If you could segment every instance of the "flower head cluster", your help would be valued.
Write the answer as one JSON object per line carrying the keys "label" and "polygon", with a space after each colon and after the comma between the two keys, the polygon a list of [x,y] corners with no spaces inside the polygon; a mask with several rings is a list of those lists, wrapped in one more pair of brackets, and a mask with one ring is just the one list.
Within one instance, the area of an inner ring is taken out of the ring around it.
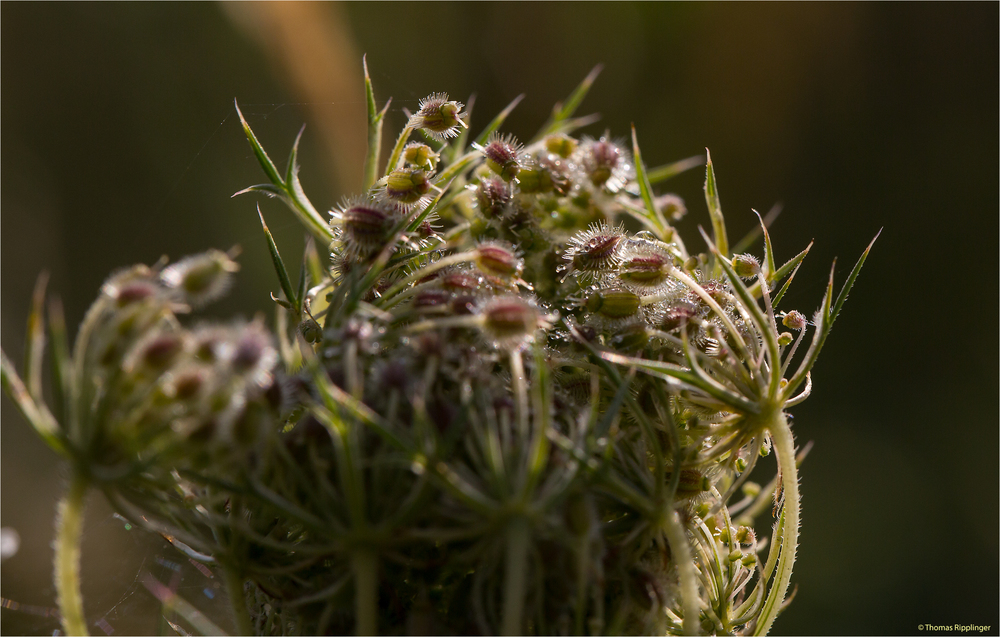
{"label": "flower head cluster", "polygon": [[[270,633],[505,633],[757,634],[768,631],[788,591],[798,532],[797,454],[784,410],[808,396],[813,365],[851,285],[834,300],[831,286],[811,323],[801,312],[777,309],[806,250],[779,267],[765,227],[762,257],[730,254],[710,161],[705,188],[713,231],[703,252],[691,252],[670,224],[687,210],[678,196],[654,194],[634,133],[632,143],[572,136],[580,121],[563,109],[526,145],[497,131],[507,111],[467,146],[463,105],[438,92],[421,101],[378,177],[378,148],[369,155],[366,190],[332,211],[330,226],[318,222],[298,184],[272,180],[315,237],[330,247],[329,262],[307,249],[298,286],[293,285],[273,239],[265,229],[281,288],[275,339],[261,322],[183,327],[176,315],[218,296],[235,266],[228,255],[212,251],[164,268],[135,267],[109,279],[77,338],[76,433],[59,437],[121,486],[119,509],[178,539],[195,559],[219,561],[246,583],[244,628]],[[767,489],[748,481],[756,462],[774,449],[780,478]],[[769,538],[756,539],[771,523],[753,527],[772,499],[779,518]],[[370,140],[381,137],[381,119],[370,93]],[[292,376],[278,380],[279,358]],[[418,130],[427,143],[408,139]]]}

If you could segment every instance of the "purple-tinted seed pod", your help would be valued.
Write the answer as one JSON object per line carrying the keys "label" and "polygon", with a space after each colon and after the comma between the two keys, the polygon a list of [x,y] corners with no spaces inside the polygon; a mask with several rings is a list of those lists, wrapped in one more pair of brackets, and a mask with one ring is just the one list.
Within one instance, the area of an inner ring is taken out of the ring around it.
{"label": "purple-tinted seed pod", "polygon": [[147,368],[158,370],[166,369],[175,361],[185,348],[185,339],[179,333],[161,333],[148,340],[141,345],[137,361]]}
{"label": "purple-tinted seed pod", "polygon": [[460,291],[473,292],[479,290],[482,284],[481,277],[471,272],[458,271],[449,272],[441,276],[441,284],[444,289],[456,292]]}
{"label": "purple-tinted seed pod", "polygon": [[452,300],[449,307],[453,315],[471,315],[475,313],[477,306],[477,300],[475,296],[464,294],[456,297]]}
{"label": "purple-tinted seed pod", "polygon": [[182,301],[193,307],[199,307],[222,296],[230,287],[232,274],[240,268],[227,254],[217,250],[210,250],[202,254],[187,257],[168,267],[161,274],[161,279],[166,286],[173,289],[179,294]]}
{"label": "purple-tinted seed pod", "polygon": [[140,302],[155,296],[162,288],[151,280],[133,280],[115,288],[114,293],[114,297],[119,307],[124,307],[131,304]]}
{"label": "purple-tinted seed pod", "polygon": [[618,267],[618,276],[621,281],[632,287],[644,290],[659,288],[668,282],[669,275],[673,267],[674,257],[668,250],[659,244],[651,241],[629,240],[623,247]]}
{"label": "purple-tinted seed pod", "polygon": [[483,309],[483,330],[490,338],[495,346],[502,349],[516,349],[532,340],[536,331],[541,327],[542,319],[538,309],[535,305],[517,296],[503,296],[492,299]]}
{"label": "purple-tinted seed pod", "polygon": [[621,248],[625,235],[624,226],[612,227],[607,224],[593,224],[588,230],[578,233],[570,240],[568,248],[564,255],[565,259],[569,261],[573,269],[584,272],[598,272],[611,270],[617,266]]}
{"label": "purple-tinted seed pod", "polygon": [[665,332],[670,332],[678,329],[696,319],[699,313],[696,307],[685,303],[668,306],[658,317],[658,328]]}
{"label": "purple-tinted seed pod", "polygon": [[476,249],[475,263],[482,272],[490,276],[501,279],[508,280],[519,275],[523,266],[523,262],[511,248],[498,242],[487,242],[479,245]]}
{"label": "purple-tinted seed pod", "polygon": [[[718,304],[723,306],[730,301],[730,295],[728,287],[723,281],[710,279],[699,283],[703,290]],[[688,298],[694,303],[700,306],[706,304],[703,298],[692,290],[688,294]]]}
{"label": "purple-tinted seed pod", "polygon": [[171,385],[173,395],[177,400],[185,401],[196,397],[207,383],[207,370],[198,367],[194,367],[177,373],[172,380]]}
{"label": "purple-tinted seed pod", "polygon": [[278,360],[278,354],[272,343],[272,338],[260,322],[256,321],[247,325],[239,332],[231,351],[229,361],[235,371],[245,377],[250,383],[263,387],[268,386],[272,380],[272,371]]}
{"label": "purple-tinted seed pod", "polygon": [[163,289],[154,271],[145,265],[138,265],[123,271],[113,274],[101,287],[102,294],[114,300],[119,307],[124,307],[131,304],[140,302],[157,295]]}
{"label": "purple-tinted seed pod", "polygon": [[394,212],[389,206],[369,200],[364,202],[358,201],[346,206],[337,213],[343,224],[342,240],[348,253],[361,256],[366,256],[378,251],[383,247],[388,238],[388,233],[392,226],[394,218]]}
{"label": "purple-tinted seed pod", "polygon": [[601,139],[585,141],[578,152],[583,169],[591,183],[597,187],[602,187],[612,193],[618,192],[626,183],[630,177],[632,168],[630,154],[620,145],[603,137]]}
{"label": "purple-tinted seed pod", "polygon": [[520,170],[519,157],[521,146],[513,136],[501,136],[494,132],[490,137],[485,147],[481,148],[487,166],[504,181],[509,182],[517,176]]}
{"label": "purple-tinted seed pod", "polygon": [[806,318],[802,313],[793,310],[793,311],[786,313],[782,320],[784,326],[797,331],[804,329],[808,323]]}
{"label": "purple-tinted seed pod", "polygon": [[447,305],[451,299],[451,295],[446,291],[439,289],[425,289],[418,292],[414,297],[412,303],[413,308],[418,310],[439,309],[446,309]]}
{"label": "purple-tinted seed pod", "polygon": [[503,216],[512,198],[512,192],[509,184],[499,177],[492,176],[483,178],[476,187],[476,200],[478,209],[483,216],[488,219],[498,219]]}

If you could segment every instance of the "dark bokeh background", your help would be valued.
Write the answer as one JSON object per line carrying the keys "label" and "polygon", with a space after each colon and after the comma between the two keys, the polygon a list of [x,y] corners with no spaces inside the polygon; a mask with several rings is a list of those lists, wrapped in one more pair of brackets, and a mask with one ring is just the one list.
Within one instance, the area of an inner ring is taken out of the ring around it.
{"label": "dark bokeh background", "polygon": [[[359,186],[364,137],[360,55],[366,52],[378,100],[394,97],[387,137],[392,138],[420,97],[443,89],[459,100],[477,92],[474,119],[480,126],[521,91],[528,95],[504,129],[528,138],[561,98],[599,61],[606,66],[583,109],[604,114],[592,131],[625,136],[634,121],[648,164],[656,165],[711,149],[732,234],[739,237],[756,222],[750,210],[785,205],[771,233],[780,259],[817,240],[787,303],[809,313],[816,308],[834,255],[841,279],[878,228],[885,228],[818,365],[813,397],[793,411],[797,440],[816,444],[802,472],[803,520],[796,600],[775,625],[776,632],[814,634],[912,634],[920,623],[1000,625],[998,533],[998,169],[998,10],[999,4],[725,4],[477,3],[308,5],[174,4],[4,4],[0,6],[2,347],[20,361],[27,305],[35,277],[47,268],[75,326],[109,272],[124,265],[239,243],[243,270],[233,294],[209,310],[219,316],[271,311],[266,292],[276,287],[251,198],[229,199],[234,191],[263,180],[235,118],[234,96],[272,156],[282,159],[301,123],[308,123],[302,151],[302,181],[317,206],[330,206]],[[23,548],[2,566],[2,597],[40,608],[2,611],[2,633],[52,633],[57,621],[36,614],[55,604],[50,579],[52,519],[63,476],[55,455],[42,446],[4,398],[2,417],[2,524],[19,530]],[[127,530],[95,496],[88,514],[84,561],[87,614],[92,622],[105,618],[121,633],[155,631],[157,606],[134,577],[169,553],[157,538]],[[688,200],[687,237],[706,221],[699,173],[694,171],[667,184]],[[280,205],[266,200],[261,204],[282,250],[294,255],[303,234]]]}

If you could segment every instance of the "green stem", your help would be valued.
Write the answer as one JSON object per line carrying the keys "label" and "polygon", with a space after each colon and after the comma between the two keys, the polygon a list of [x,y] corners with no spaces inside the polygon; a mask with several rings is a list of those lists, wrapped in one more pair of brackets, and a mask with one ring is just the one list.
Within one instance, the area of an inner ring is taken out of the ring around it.
{"label": "green stem", "polygon": [[530,528],[527,520],[521,516],[517,516],[508,523],[506,534],[506,557],[502,624],[501,635],[519,635],[524,633],[523,624],[523,616],[526,593],[527,563],[530,540]]}
{"label": "green stem", "polygon": [[82,599],[80,588],[80,546],[82,535],[83,513],[85,497],[90,483],[81,472],[75,471],[67,492],[58,505],[57,514],[57,534],[55,546],[54,577],[57,590],[57,602],[62,619],[63,629],[67,635],[88,635],[87,626],[84,617]]}
{"label": "green stem", "polygon": [[373,551],[365,549],[357,549],[352,556],[352,568],[355,579],[355,601],[356,635],[376,635],[378,619],[378,558]]}
{"label": "green stem", "polygon": [[800,520],[800,501],[793,435],[783,412],[779,409],[767,427],[772,439],[781,475],[781,484],[784,503],[782,509],[784,520],[780,535],[781,547],[774,584],[769,592],[754,635],[763,635],[768,632],[781,607],[788,589],[796,555]]}
{"label": "green stem", "polygon": [[682,524],[678,514],[674,509],[667,513],[664,522],[664,527],[673,560],[677,567],[683,611],[683,633],[689,635],[695,635],[700,633],[700,617],[698,581],[698,576],[693,555]]}
{"label": "green stem", "polygon": [[225,583],[233,616],[236,626],[238,635],[255,635],[255,630],[246,606],[246,596],[244,586],[244,579],[235,568],[227,566],[223,569]]}

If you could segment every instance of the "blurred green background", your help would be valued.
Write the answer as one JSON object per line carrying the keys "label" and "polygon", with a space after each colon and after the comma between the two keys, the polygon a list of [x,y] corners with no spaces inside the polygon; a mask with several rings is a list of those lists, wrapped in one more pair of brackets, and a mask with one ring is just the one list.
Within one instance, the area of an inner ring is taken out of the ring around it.
{"label": "blurred green background", "polygon": [[[230,199],[231,193],[263,179],[234,115],[234,96],[264,144],[281,163],[300,125],[307,124],[301,156],[303,185],[317,206],[331,206],[359,187],[364,146],[364,108],[360,58],[366,52],[378,101],[393,97],[386,137],[392,139],[419,98],[438,90],[464,100],[475,91],[474,130],[522,91],[528,94],[504,129],[528,138],[562,97],[599,61],[606,66],[582,109],[603,116],[588,132],[626,136],[634,121],[647,163],[657,165],[711,149],[732,236],[740,236],[756,222],[751,210],[785,206],[771,233],[781,260],[817,239],[787,303],[810,314],[819,302],[833,257],[841,279],[879,227],[885,228],[816,369],[814,396],[792,411],[798,442],[816,441],[802,472],[803,523],[794,602],[774,626],[779,634],[915,634],[919,623],[1000,625],[998,349],[999,4],[389,3],[318,4],[6,3],[0,5],[2,347],[19,361],[31,288],[44,268],[75,326],[110,271],[129,264],[240,244],[243,272],[228,299],[209,308],[212,315],[272,313],[267,293],[277,288],[251,197]],[[52,521],[65,472],[4,399],[2,409],[2,523],[21,535],[21,551],[2,564],[2,633],[50,634],[57,626],[50,575]],[[95,495],[85,524],[84,581],[87,618],[128,634],[157,631],[157,603],[135,580],[139,571],[176,557],[154,536],[125,528]],[[681,228],[690,243],[706,217],[699,170],[666,184],[686,199],[691,212]],[[283,253],[300,250],[302,231],[278,203],[260,203]],[[200,598],[209,585],[187,575],[183,595]]]}

